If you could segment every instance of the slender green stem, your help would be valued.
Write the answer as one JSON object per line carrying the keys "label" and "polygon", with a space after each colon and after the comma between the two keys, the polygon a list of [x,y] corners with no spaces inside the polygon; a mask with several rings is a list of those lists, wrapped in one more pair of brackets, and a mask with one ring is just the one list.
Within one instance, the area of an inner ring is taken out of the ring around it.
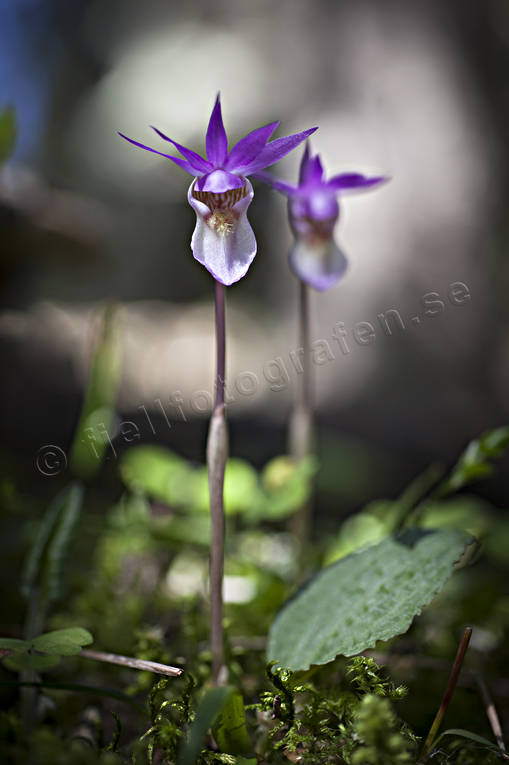
{"label": "slender green stem", "polygon": [[439,729],[450,702],[455,689],[472,633],[472,628],[466,627],[460,642],[453,666],[448,681],[444,695],[423,747],[420,757],[419,762],[425,762],[431,751]]}
{"label": "slender green stem", "polygon": [[[302,372],[300,377],[296,404],[291,417],[290,428],[290,450],[292,455],[296,460],[300,460],[310,455],[313,447],[313,385],[310,352],[309,288],[303,281],[299,281],[299,304],[298,308],[299,324],[299,345],[302,350]],[[299,509],[292,520],[292,529],[298,538],[303,542],[308,539],[311,525],[311,501],[307,500]]]}
{"label": "slender green stem", "polygon": [[216,366],[216,396],[215,407],[210,423],[207,446],[207,457],[211,520],[210,579],[212,677],[214,683],[218,684],[224,663],[223,606],[222,590],[223,584],[225,526],[223,491],[224,487],[224,477],[228,452],[228,438],[224,403],[225,375],[225,287],[217,281],[215,287]]}

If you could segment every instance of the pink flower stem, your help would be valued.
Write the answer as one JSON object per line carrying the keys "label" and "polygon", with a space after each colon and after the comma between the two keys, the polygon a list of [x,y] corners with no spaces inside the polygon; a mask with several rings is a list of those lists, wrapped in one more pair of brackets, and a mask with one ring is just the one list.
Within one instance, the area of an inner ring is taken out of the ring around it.
{"label": "pink flower stem", "polygon": [[[313,390],[310,349],[309,289],[304,281],[299,280],[299,304],[298,308],[299,322],[299,345],[302,350],[302,371],[298,391],[296,404],[290,421],[290,451],[295,460],[299,461],[311,454],[313,449]],[[303,544],[308,540],[311,529],[311,501],[307,500],[299,509],[292,520],[292,530]]]}
{"label": "pink flower stem", "polygon": [[215,290],[216,364],[216,395],[215,406],[210,423],[207,445],[207,457],[211,520],[210,579],[212,679],[218,685],[222,680],[224,661],[223,607],[222,589],[223,585],[225,523],[223,490],[225,469],[228,455],[228,437],[224,402],[225,380],[225,287],[216,280]]}

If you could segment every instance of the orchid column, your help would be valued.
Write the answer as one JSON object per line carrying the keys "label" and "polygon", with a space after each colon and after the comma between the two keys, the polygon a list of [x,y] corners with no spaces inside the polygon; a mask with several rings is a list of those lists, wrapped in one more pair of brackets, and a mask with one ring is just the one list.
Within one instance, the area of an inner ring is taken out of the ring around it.
{"label": "orchid column", "polygon": [[197,220],[191,243],[191,248],[195,259],[205,266],[215,280],[216,370],[216,399],[209,429],[207,448],[211,520],[210,579],[212,677],[215,684],[224,677],[224,642],[222,616],[223,608],[222,594],[225,527],[223,493],[224,477],[228,453],[228,443],[224,401],[226,349],[225,310],[225,288],[240,280],[247,272],[257,250],[256,238],[247,218],[247,210],[253,198],[253,190],[247,176],[274,164],[314,132],[316,128],[268,142],[279,123],[275,122],[250,132],[228,152],[228,141],[222,119],[220,99],[218,94],[210,119],[206,136],[207,159],[174,141],[155,128],[156,133],[175,147],[183,158],[162,153],[120,134],[124,138],[136,146],[168,158],[195,177],[188,190],[188,201],[196,214]]}
{"label": "orchid column", "polygon": [[[347,259],[333,238],[334,229],[339,217],[338,194],[343,191],[368,189],[386,180],[383,176],[369,177],[356,173],[341,174],[326,180],[319,155],[311,156],[308,141],[301,161],[298,186],[274,179],[269,173],[256,173],[257,177],[269,183],[288,198],[289,221],[294,237],[294,242],[289,254],[290,267],[299,280],[299,342],[303,352],[303,370],[297,399],[290,425],[290,448],[294,457],[299,460],[313,452],[313,387],[310,352],[309,286],[318,291],[326,291],[335,285],[345,273],[347,266]],[[301,540],[307,539],[310,525],[310,509],[308,504],[302,507],[295,518],[295,531]]]}

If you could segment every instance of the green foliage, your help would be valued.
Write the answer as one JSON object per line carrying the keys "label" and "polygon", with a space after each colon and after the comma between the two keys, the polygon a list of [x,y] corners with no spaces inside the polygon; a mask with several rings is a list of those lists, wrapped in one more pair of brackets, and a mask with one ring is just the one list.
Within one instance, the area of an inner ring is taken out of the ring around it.
{"label": "green foliage", "polygon": [[323,664],[332,660],[339,654],[351,656],[375,645],[377,640],[386,640],[407,630],[414,616],[429,603],[451,575],[454,563],[460,559],[470,538],[465,534],[454,530],[426,531],[413,530],[385,540],[356,554],[352,554],[320,572],[280,611],[270,630],[268,650],[268,658],[294,670],[305,669],[314,664]]}
{"label": "green foliage", "polygon": [[[497,746],[490,741],[476,734],[464,729],[450,729],[443,732],[436,740],[434,746],[434,750],[439,751],[438,744],[443,741],[446,737],[454,737],[453,747],[456,751],[455,761],[469,765],[472,763],[482,763],[485,765],[501,761],[507,761],[507,754]],[[476,749],[480,751],[480,759],[477,758],[471,746],[465,747],[461,739],[479,745]]]}
{"label": "green foliage", "polygon": [[93,643],[93,637],[86,629],[75,627],[49,632],[29,640],[19,640],[7,638],[0,638],[0,650],[5,654],[2,658],[4,665],[11,670],[43,670],[51,668],[57,664],[61,656],[67,656],[79,654],[83,646]]}
{"label": "green foliage", "polygon": [[406,687],[402,685],[396,686],[390,679],[385,676],[384,672],[371,657],[358,656],[352,658],[348,666],[347,673],[353,688],[359,695],[366,694],[371,694],[389,698],[390,700],[399,701],[407,695],[407,691]]}
{"label": "green foliage", "polygon": [[243,699],[241,694],[233,688],[231,693],[224,704],[219,716],[212,727],[214,738],[221,752],[234,755],[244,755],[252,753],[253,747],[246,728],[246,719]]}
{"label": "green foliage", "polygon": [[72,534],[80,514],[83,500],[83,489],[80,483],[74,482],[60,492],[49,506],[40,525],[39,529],[26,560],[21,582],[21,589],[26,598],[30,598],[34,590],[38,592],[38,597],[46,606],[62,596],[64,589],[64,571],[65,557],[71,540]]}
{"label": "green foliage", "polygon": [[283,455],[272,459],[263,469],[261,477],[263,491],[258,497],[258,502],[252,503],[248,516],[249,522],[268,521],[279,521],[289,517],[299,509],[309,498],[313,479],[317,471],[318,464],[315,458],[308,457],[296,462],[290,457]]}
{"label": "green foliage", "polygon": [[0,110],[0,167],[12,154],[16,145],[17,131],[17,122],[15,110],[13,106],[8,106]]}
{"label": "green foliage", "polygon": [[450,475],[440,486],[437,492],[439,496],[445,496],[477,480],[491,476],[494,471],[493,460],[502,456],[509,446],[509,426],[487,431],[478,438],[471,441],[457,462]]}
{"label": "green foliage", "polygon": [[[383,702],[383,722],[390,735],[390,742],[384,742],[380,752],[395,755],[394,763],[413,761],[404,757],[415,751],[415,739],[404,724],[398,720],[390,704],[390,699],[399,700],[404,694],[404,689],[393,684],[373,659],[358,657],[347,664],[342,683],[336,677],[324,688],[318,678],[310,680],[310,674],[296,673],[270,665],[267,670],[269,679],[276,690],[262,693],[260,702],[253,707],[262,715],[267,727],[266,742],[261,753],[263,762],[286,762],[286,758],[279,760],[273,756],[276,751],[305,765],[351,764],[364,762],[358,751],[370,754],[368,747],[374,748],[373,739],[379,732],[376,728],[376,716],[364,700],[374,698]],[[390,759],[372,760],[389,764]],[[390,731],[386,725],[390,720]]]}
{"label": "green foliage", "polygon": [[103,456],[109,444],[105,433],[109,434],[113,425],[115,400],[120,379],[122,350],[120,340],[119,307],[112,303],[104,311],[91,364],[87,388],[80,418],[71,449],[69,462],[72,472],[81,479],[88,480],[94,477],[100,468]]}
{"label": "green foliage", "polygon": [[353,728],[355,737],[360,743],[353,752],[350,761],[351,765],[396,765],[415,762],[412,751],[413,747],[409,739],[400,732],[398,722],[388,699],[372,694],[367,694],[363,697],[355,717]]}
{"label": "green foliage", "polygon": [[[193,765],[196,763],[198,756],[204,745],[205,739],[207,732],[214,724],[218,717],[227,705],[234,691],[232,687],[226,686],[208,689],[205,693],[196,711],[195,717],[189,730],[187,738],[183,741],[179,751],[178,765]],[[225,735],[224,726],[221,733]]]}
{"label": "green foliage", "polygon": [[[254,468],[245,461],[233,458],[228,459],[225,475],[224,494],[225,511],[227,515],[241,515],[249,524],[264,520],[279,521],[291,516],[309,496],[312,478],[316,470],[316,462],[312,457],[296,463],[290,457],[280,456],[268,463],[259,477]],[[125,484],[131,490],[163,503],[176,510],[205,514],[208,518],[209,504],[207,470],[205,466],[194,466],[168,449],[159,446],[141,445],[128,450],[120,459],[120,471]],[[168,526],[169,533],[181,534],[177,517]]]}

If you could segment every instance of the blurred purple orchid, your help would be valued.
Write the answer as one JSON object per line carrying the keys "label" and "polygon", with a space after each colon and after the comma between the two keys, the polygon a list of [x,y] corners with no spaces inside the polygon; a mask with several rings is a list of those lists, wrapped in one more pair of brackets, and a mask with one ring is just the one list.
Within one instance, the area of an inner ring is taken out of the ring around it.
{"label": "blurred purple orchid", "polygon": [[334,228],[339,216],[338,194],[343,191],[357,189],[368,189],[389,179],[382,176],[369,177],[356,173],[347,173],[334,176],[329,180],[325,180],[323,169],[319,155],[311,156],[308,141],[301,161],[298,187],[273,178],[269,173],[255,172],[255,177],[265,181],[288,197],[289,222],[296,239],[289,255],[290,266],[299,279],[320,291],[325,291],[334,285],[343,275],[347,267],[347,259],[335,242],[333,236]]}
{"label": "blurred purple orchid", "polygon": [[254,192],[247,176],[273,165],[313,133],[317,127],[268,142],[280,122],[274,122],[253,131],[247,135],[228,152],[228,141],[222,118],[219,93],[210,118],[206,136],[207,159],[174,141],[157,129],[153,128],[162,139],[172,144],[185,159],[157,151],[119,133],[122,138],[139,147],[169,159],[195,177],[188,190],[188,201],[196,213],[197,221],[191,244],[194,257],[207,268],[217,281],[225,285],[229,285],[241,279],[246,273],[256,253],[257,248],[255,236],[247,218],[247,210],[252,200]]}

